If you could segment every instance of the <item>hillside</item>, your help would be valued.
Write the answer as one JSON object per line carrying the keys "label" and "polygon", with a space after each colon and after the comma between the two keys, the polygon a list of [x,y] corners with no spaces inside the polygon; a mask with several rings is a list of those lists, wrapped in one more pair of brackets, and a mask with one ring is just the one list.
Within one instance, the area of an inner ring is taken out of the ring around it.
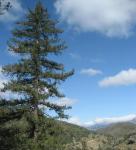
{"label": "hillside", "polygon": [[71,148],[65,150],[136,150],[136,125],[132,123],[119,123],[117,124],[113,124],[105,128],[97,130],[96,132],[92,134],[92,133],[87,137],[89,138],[82,138],[81,142],[73,143],[71,145],[67,145]]}
{"label": "hillside", "polygon": [[55,120],[55,124],[56,123],[54,127],[57,125],[59,129],[60,128],[63,139],[65,138],[66,140],[66,142],[72,142],[73,139],[77,140],[77,141],[84,137],[88,137],[90,134],[94,134],[94,132],[88,130],[88,129],[72,124],[65,122],[58,121],[57,123]]}
{"label": "hillside", "polygon": [[[67,123],[61,122],[61,124],[64,130],[65,131],[64,136],[67,140],[68,141],[69,141],[65,149],[66,150],[130,150],[136,150],[136,125],[133,123],[127,122],[129,123],[123,123],[113,124],[105,128],[97,130],[96,132],[91,131],[91,132],[81,127],[74,125],[69,124]],[[74,137],[74,138],[70,140],[68,140],[71,137],[69,136]],[[68,131],[68,135],[65,134]],[[69,144],[70,141],[72,141],[73,142]]]}
{"label": "hillside", "polygon": [[[136,148],[136,125],[132,123],[122,123],[111,125],[105,128],[101,129],[98,130],[94,132],[82,127],[64,122],[45,118],[44,123],[44,127],[39,126],[39,132],[42,133],[38,139],[37,143],[39,142],[43,144],[38,147],[34,147],[33,149],[31,143],[34,142],[27,138],[26,138],[26,135],[21,136],[19,135],[12,135],[10,130],[8,130],[11,124],[11,122],[4,126],[0,126],[0,149],[2,149],[8,144],[8,147],[10,147],[10,150],[24,150],[21,146],[15,145],[14,140],[18,140],[18,143],[22,141],[19,140],[25,140],[27,139],[26,144],[28,147],[24,148],[27,149],[29,148],[35,150],[39,150],[43,149],[42,147],[46,148],[46,150],[135,150]],[[7,140],[8,142],[10,137],[12,139],[11,143],[6,143]],[[16,130],[18,126],[18,123],[15,127]],[[21,125],[21,120],[20,123]]]}
{"label": "hillside", "polygon": [[[46,150],[64,150],[66,144],[72,143],[74,140],[75,142],[82,141],[80,140],[84,137],[88,137],[89,134],[93,134],[92,132],[84,128],[74,125],[64,122],[58,121],[51,119],[45,118],[43,124],[39,124],[37,133],[40,133],[40,137],[39,135],[36,145],[37,143],[38,147],[33,147],[33,141],[28,136],[28,131],[23,130],[23,134],[18,130],[21,126],[22,130],[25,126],[27,126],[26,122],[23,119],[17,122],[13,122],[11,121],[7,123],[3,124],[0,125],[0,148],[1,150],[7,148],[7,146],[11,150],[24,150],[24,144],[22,149],[22,143],[25,143],[26,146],[25,149],[41,150],[44,146],[44,150],[46,147]],[[11,131],[11,125],[14,125],[14,127]],[[40,143],[40,148],[38,142],[41,143],[43,144],[41,145]],[[7,142],[7,141],[11,141],[12,142]]]}
{"label": "hillside", "polygon": [[112,136],[118,138],[119,137],[123,137],[130,134],[136,133],[136,125],[135,124],[130,122],[125,122],[127,123],[122,123],[112,124],[105,128],[98,129],[97,132],[103,134]]}

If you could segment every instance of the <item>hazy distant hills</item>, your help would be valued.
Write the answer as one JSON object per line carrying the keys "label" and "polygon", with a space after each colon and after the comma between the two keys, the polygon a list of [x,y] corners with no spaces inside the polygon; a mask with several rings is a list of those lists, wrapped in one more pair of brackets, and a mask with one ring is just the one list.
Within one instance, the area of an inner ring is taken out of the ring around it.
{"label": "hazy distant hills", "polygon": [[87,129],[97,131],[97,130],[105,128],[113,124],[108,124],[102,123],[100,124],[96,124],[89,127],[87,127]]}
{"label": "hazy distant hills", "polygon": [[126,135],[135,133],[136,135],[136,124],[135,124],[131,122],[127,122],[125,123],[120,123],[109,125],[108,127],[102,128],[97,130],[97,133],[101,133],[107,135],[114,136],[112,137],[117,137],[126,136]]}
{"label": "hazy distant hills", "polygon": [[131,122],[135,124],[136,124],[136,118],[135,118],[131,121],[129,122]]}
{"label": "hazy distant hills", "polygon": [[100,123],[97,123],[88,127],[86,127],[90,130],[95,130],[104,129],[115,125],[116,127],[117,124],[121,124],[119,125],[124,124],[133,124],[135,127],[136,123],[136,118],[133,119],[129,121],[123,122],[120,121],[115,123],[111,122],[104,122],[104,121]]}

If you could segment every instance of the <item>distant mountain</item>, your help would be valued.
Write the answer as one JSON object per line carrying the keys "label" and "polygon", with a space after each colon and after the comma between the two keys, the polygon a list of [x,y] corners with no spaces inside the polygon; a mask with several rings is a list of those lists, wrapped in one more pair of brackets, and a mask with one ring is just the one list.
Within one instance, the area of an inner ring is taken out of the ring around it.
{"label": "distant mountain", "polygon": [[99,124],[92,125],[86,128],[90,130],[97,131],[98,129],[102,129],[107,127],[111,125],[112,124],[101,123]]}
{"label": "distant mountain", "polygon": [[100,122],[96,123],[94,123],[94,124],[89,126],[88,128],[87,126],[87,129],[92,130],[97,130],[106,128],[117,124],[123,124],[121,123],[126,124],[124,123],[128,124],[126,123],[131,123],[136,125],[136,117],[134,118],[133,118],[129,120],[124,121],[120,120],[114,121],[111,120],[111,121],[104,120]]}
{"label": "distant mountain", "polygon": [[[90,150],[99,150],[97,149],[106,150],[136,150],[136,127],[135,120],[133,120],[130,122],[117,123],[111,124],[98,124],[98,126],[94,126],[96,127],[93,129],[97,129],[94,133],[96,134],[92,134],[92,133],[87,137],[89,138],[83,139],[85,140],[77,143],[76,142],[74,147],[74,148],[68,149],[69,150],[74,149],[72,150],[77,150],[75,147],[76,147],[80,146],[79,150],[82,150],[81,146],[82,144],[86,145],[87,148],[85,149]],[[71,145],[73,145],[72,143]]]}
{"label": "distant mountain", "polygon": [[135,133],[136,135],[136,124],[135,124],[131,122],[125,122],[127,123],[122,123],[112,124],[107,127],[103,128],[97,130],[97,133],[101,133],[107,135],[109,135],[115,137],[123,137],[127,135]]}
{"label": "distant mountain", "polygon": [[135,118],[131,121],[129,122],[131,122],[135,124],[136,124],[136,118]]}

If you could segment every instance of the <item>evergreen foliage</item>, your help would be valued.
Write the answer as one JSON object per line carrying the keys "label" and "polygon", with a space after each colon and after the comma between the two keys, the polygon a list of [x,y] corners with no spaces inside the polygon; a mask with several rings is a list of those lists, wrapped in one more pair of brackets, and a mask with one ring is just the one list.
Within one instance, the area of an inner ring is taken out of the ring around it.
{"label": "evergreen foliage", "polygon": [[[34,149],[38,150],[37,145],[39,146],[42,142],[42,139],[38,145],[38,142],[42,133],[45,128],[45,116],[49,117],[50,113],[46,113],[50,110],[56,111],[57,117],[61,118],[65,118],[69,117],[63,112],[71,107],[61,106],[51,101],[48,99],[57,97],[61,98],[65,96],[59,92],[58,87],[61,82],[66,80],[69,76],[73,75],[74,71],[66,72],[63,64],[57,62],[48,58],[53,54],[57,55],[61,54],[66,47],[65,42],[58,37],[63,31],[56,27],[57,21],[52,20],[49,16],[47,11],[39,1],[36,6],[34,10],[29,10],[25,20],[17,23],[17,27],[12,31],[13,37],[9,42],[9,50],[20,55],[20,60],[16,63],[7,65],[3,67],[3,73],[9,76],[11,79],[9,82],[4,84],[4,88],[0,90],[3,92],[10,91],[19,95],[15,98],[8,100],[5,98],[1,97],[0,102],[0,127],[1,132],[0,143],[5,143],[5,147],[9,147],[15,149],[21,149],[23,148],[20,143],[22,143],[26,145],[33,144],[28,148],[23,149]],[[44,106],[45,109],[41,109],[40,106]],[[12,139],[11,144],[9,138]],[[4,142],[6,139],[7,143]],[[17,148],[15,148],[17,143]],[[29,138],[31,141],[30,143]]]}
{"label": "evergreen foliage", "polygon": [[[3,124],[0,125],[0,149],[3,150],[28,150],[64,150],[67,144],[70,143],[68,144],[72,143],[73,139],[75,139],[75,141],[79,141],[83,138],[81,137],[88,137],[88,136],[91,132],[88,130],[84,128],[73,125],[63,122],[57,121],[53,119],[51,119],[44,117],[46,118],[41,118],[38,125],[39,125],[37,133],[37,139],[35,143],[35,140],[32,138],[28,137],[28,132],[30,127],[24,117],[22,120],[18,121],[19,120],[14,121],[10,121],[7,125],[7,123]],[[70,147],[70,146],[71,145],[67,146]]]}

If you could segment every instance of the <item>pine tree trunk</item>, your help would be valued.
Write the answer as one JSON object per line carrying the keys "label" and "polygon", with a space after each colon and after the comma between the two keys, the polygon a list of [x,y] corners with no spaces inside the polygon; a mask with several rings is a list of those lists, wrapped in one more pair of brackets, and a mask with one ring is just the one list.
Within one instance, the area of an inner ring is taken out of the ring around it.
{"label": "pine tree trunk", "polygon": [[31,126],[30,133],[29,137],[34,139],[35,141],[37,138],[37,134],[38,124],[37,126],[38,122],[38,112],[36,108],[33,112],[33,117],[32,115],[33,118],[30,122],[30,128]]}
{"label": "pine tree trunk", "polygon": [[34,128],[33,132],[34,140],[38,139],[37,138],[37,134],[38,130],[37,132],[38,128],[38,124],[37,126],[38,122],[38,111],[37,107],[34,111],[34,121],[35,119],[34,123],[34,127],[33,130]]}

